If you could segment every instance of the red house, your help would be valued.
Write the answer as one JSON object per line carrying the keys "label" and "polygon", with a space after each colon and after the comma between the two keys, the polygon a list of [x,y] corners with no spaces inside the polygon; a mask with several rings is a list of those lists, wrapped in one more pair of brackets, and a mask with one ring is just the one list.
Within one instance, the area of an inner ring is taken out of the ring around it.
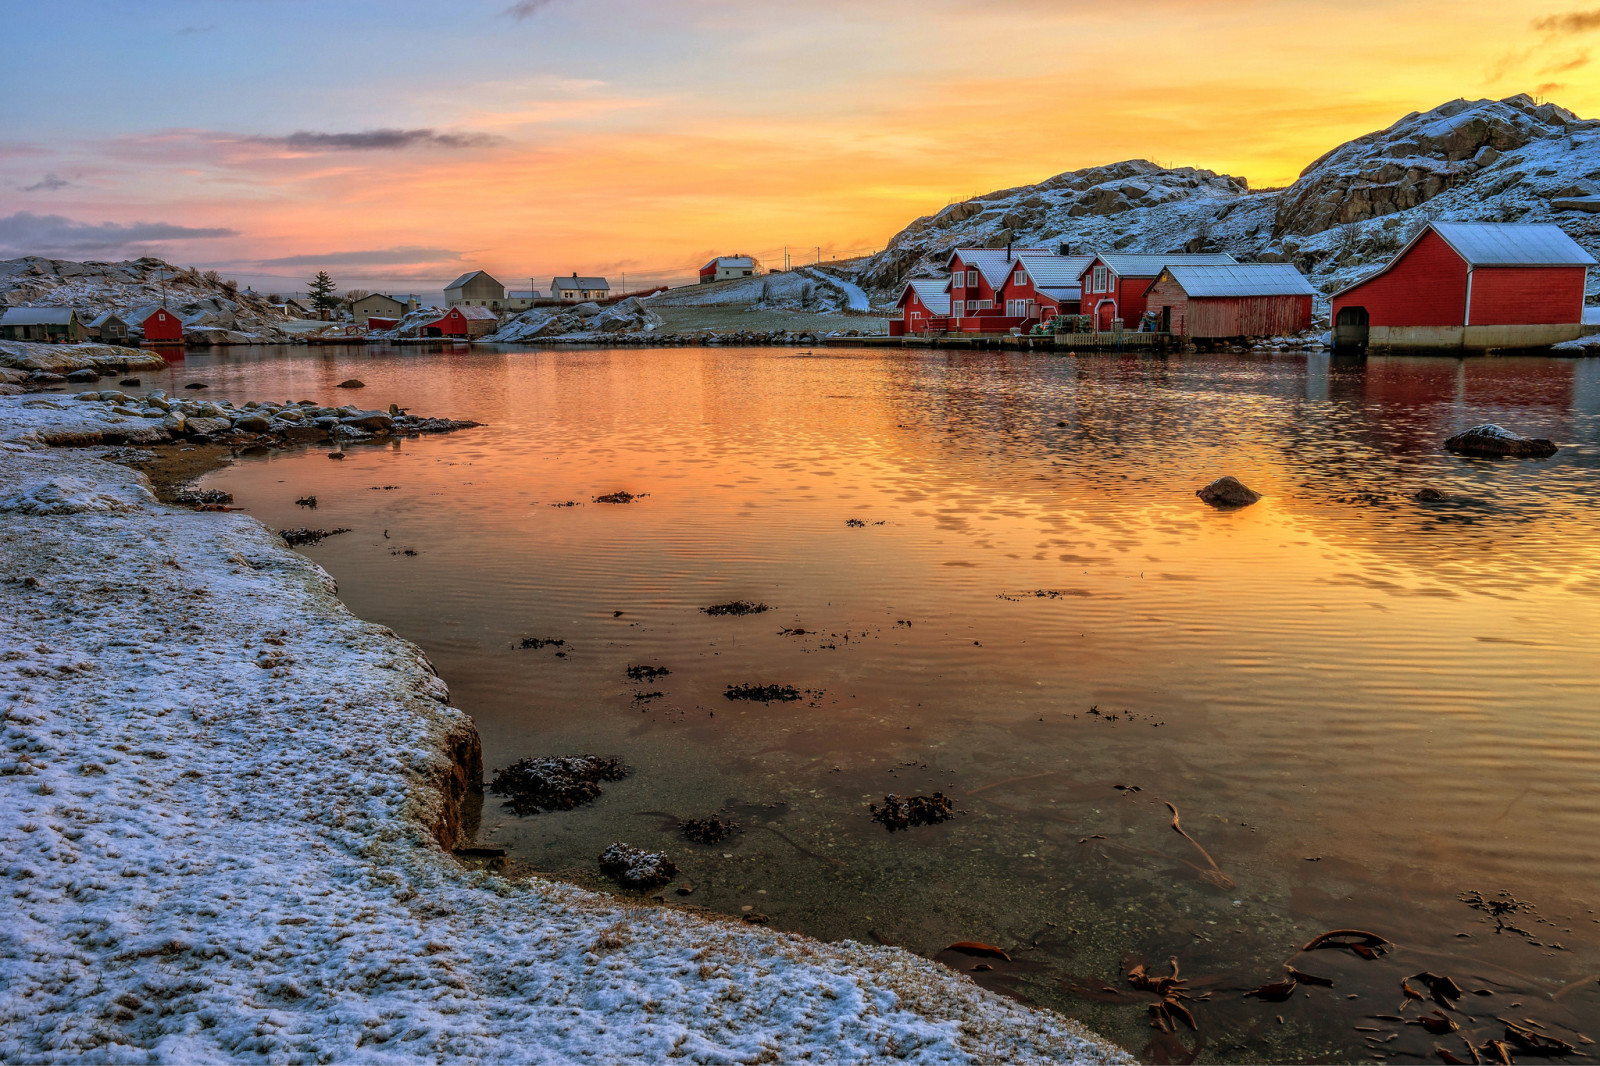
{"label": "red house", "polygon": [[1008,249],[957,248],[950,253],[946,265],[950,272],[950,329],[968,332],[1001,332],[1017,323],[975,322],[967,320],[985,318],[1000,319],[1006,317],[999,292],[1006,282],[1015,255],[1026,253],[1048,254],[1046,250],[1038,248]]}
{"label": "red house", "polygon": [[134,324],[143,330],[144,343],[155,344],[181,344],[183,340],[183,323],[176,313],[164,307],[158,307],[135,313]]}
{"label": "red house", "polygon": [[903,287],[897,303],[902,313],[902,319],[889,321],[889,335],[894,336],[938,330],[942,331],[947,328],[950,305],[949,286],[951,281],[946,278],[917,278],[908,280]]}
{"label": "red house", "polygon": [[1000,292],[998,301],[1006,317],[1022,318],[1027,326],[1047,320],[1057,315],[1080,313],[1081,297],[1079,275],[1093,257],[1088,255],[1066,256],[1030,251],[1016,253]]}
{"label": "red house", "polygon": [[1231,265],[1237,261],[1227,253],[1185,253],[1163,254],[1106,253],[1092,257],[1079,273],[1082,313],[1093,315],[1096,329],[1110,332],[1118,319],[1130,330],[1137,330],[1146,307],[1145,294],[1151,283],[1169,265]]}
{"label": "red house", "polygon": [[1541,347],[1581,336],[1586,270],[1597,262],[1556,224],[1446,223],[1428,223],[1387,265],[1332,296],[1335,347],[1363,349],[1368,346],[1464,349],[1472,350]]}
{"label": "red house", "polygon": [[487,307],[466,306],[452,308],[439,318],[431,322],[425,322],[418,327],[418,335],[422,337],[443,337],[465,339],[472,339],[494,332],[499,318]]}
{"label": "red house", "polygon": [[1314,290],[1308,280],[1291,264],[1239,264],[1224,266],[1170,265],[1148,286],[1145,296],[1148,309],[1156,314],[1156,331],[1195,339],[1241,338],[1293,334],[1311,327]]}

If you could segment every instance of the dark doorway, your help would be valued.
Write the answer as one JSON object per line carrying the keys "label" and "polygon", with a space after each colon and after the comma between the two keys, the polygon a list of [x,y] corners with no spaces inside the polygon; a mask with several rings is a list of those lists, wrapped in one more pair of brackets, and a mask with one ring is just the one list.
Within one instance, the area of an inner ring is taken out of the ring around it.
{"label": "dark doorway", "polygon": [[1166,305],[1161,308],[1159,332],[1169,334],[1171,333],[1171,317],[1172,309],[1170,305]]}
{"label": "dark doorway", "polygon": [[1336,317],[1333,334],[1333,344],[1335,351],[1356,352],[1363,352],[1367,349],[1369,334],[1369,314],[1364,307],[1349,306],[1340,309]]}

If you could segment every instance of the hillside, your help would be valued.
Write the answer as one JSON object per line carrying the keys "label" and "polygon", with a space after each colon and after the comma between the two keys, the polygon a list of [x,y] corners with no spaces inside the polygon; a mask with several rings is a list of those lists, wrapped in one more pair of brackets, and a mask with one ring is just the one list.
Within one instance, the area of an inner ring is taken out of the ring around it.
{"label": "hillside", "polygon": [[[957,245],[1000,247],[1009,244],[1148,252],[1227,251],[1243,261],[1290,261],[1327,294],[1386,260],[1426,220],[1557,222],[1587,249],[1600,256],[1600,122],[1521,94],[1504,100],[1453,101],[1427,112],[1409,114],[1391,126],[1337,146],[1307,166],[1292,186],[1279,190],[1251,190],[1244,179],[1186,167],[1170,169],[1135,160],[1063,173],[1034,185],[988,193],[916,220],[892,238],[883,252],[860,262],[860,279],[882,306],[906,277],[939,273],[944,254]],[[1590,296],[1600,295],[1600,277],[1590,276]]]}
{"label": "hillside", "polygon": [[71,306],[86,323],[109,309],[123,315],[164,302],[185,320],[187,334],[194,340],[280,342],[288,338],[282,328],[287,319],[263,296],[238,289],[225,280],[174,266],[154,257],[117,262],[79,262],[31,256],[0,261],[0,306]]}

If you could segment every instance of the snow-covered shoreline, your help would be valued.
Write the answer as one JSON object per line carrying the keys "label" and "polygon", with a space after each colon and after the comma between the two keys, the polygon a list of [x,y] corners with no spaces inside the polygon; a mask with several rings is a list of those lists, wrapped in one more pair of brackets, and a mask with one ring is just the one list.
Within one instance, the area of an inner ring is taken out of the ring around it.
{"label": "snow-covered shoreline", "polygon": [[[59,435],[66,412],[0,396],[0,707],[4,708],[0,829],[10,920],[0,924],[0,1059],[126,1061],[632,1061],[680,1056],[709,1062],[874,1059],[1132,1062],[1129,1056],[1062,1017],[1013,1004],[924,959],[896,949],[820,942],[538,880],[516,881],[459,865],[451,854],[460,797],[477,774],[475,729],[416,646],[347,612],[327,574],[244,514],[186,511],[159,504],[138,472],[92,458],[96,450],[40,447],[39,421]],[[99,402],[72,404],[84,440],[95,436]]]}

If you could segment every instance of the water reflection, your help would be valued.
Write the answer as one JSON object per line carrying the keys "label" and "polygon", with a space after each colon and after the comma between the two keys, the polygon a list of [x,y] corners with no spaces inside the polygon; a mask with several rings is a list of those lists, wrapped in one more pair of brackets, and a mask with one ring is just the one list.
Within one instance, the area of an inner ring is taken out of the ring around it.
{"label": "water reflection", "polygon": [[[1600,784],[1592,642],[1600,628],[1595,361],[1374,359],[1347,365],[1307,356],[1162,358],[759,350],[508,352],[326,349],[193,354],[158,385],[208,380],[212,397],[352,400],[336,383],[360,377],[359,402],[484,420],[482,431],[359,449],[336,465],[316,450],[243,459],[214,479],[271,526],[305,524],[296,497],[318,495],[317,524],[355,530],[306,551],[334,573],[351,608],[420,642],[481,726],[490,766],[537,753],[616,752],[637,768],[590,808],[518,819],[487,804],[481,831],[536,869],[594,883],[594,856],[612,839],[673,849],[692,903],[824,936],[890,941],[930,955],[957,939],[1004,945],[1020,965],[973,973],[977,980],[1084,1018],[1150,1059],[1366,1059],[1372,1036],[1391,1060],[1434,1058],[1430,1033],[1370,1017],[1395,1011],[1401,977],[1427,969],[1495,993],[1456,1015],[1473,1032],[1511,1003],[1569,1039],[1600,1011],[1600,942],[1593,907]],[[1194,1005],[1199,1033],[1154,1034],[1122,974],[1175,955],[1210,1000]],[[1275,1005],[1240,996],[1271,979],[1314,932],[1369,927],[1400,945],[1381,960],[1319,951],[1295,965],[1336,981]],[[1567,445],[1548,463],[1479,462],[1442,453],[1443,436],[1487,419]],[[891,835],[867,817],[868,801],[938,789],[957,798],[955,820]],[[1534,901],[1545,924],[1505,934],[1457,898],[1472,888]],[[1262,504],[1226,515],[1195,501],[1194,487],[1230,472],[1265,494]],[[743,833],[710,849],[674,838],[670,819],[720,813],[742,823]],[[723,690],[740,683],[793,685],[815,694],[795,703],[730,703]],[[737,597],[774,607],[749,618],[710,618],[697,608]],[[625,675],[638,662],[669,666],[672,674],[641,687]],[[649,495],[627,506],[592,502],[618,488]],[[563,638],[563,650],[516,647],[527,636]],[[1425,484],[1446,494],[1436,505],[1410,499]],[[1192,842],[1171,829],[1171,802]]]}

